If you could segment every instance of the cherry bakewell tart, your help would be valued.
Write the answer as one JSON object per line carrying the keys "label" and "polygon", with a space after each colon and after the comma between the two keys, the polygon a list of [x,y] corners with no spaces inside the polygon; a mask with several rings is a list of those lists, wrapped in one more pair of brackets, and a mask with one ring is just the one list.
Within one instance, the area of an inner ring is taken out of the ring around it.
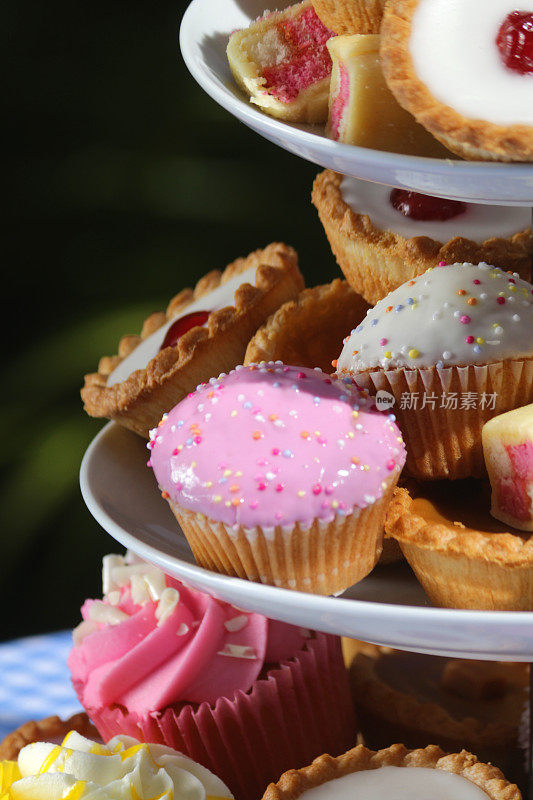
{"label": "cherry bakewell tart", "polygon": [[326,26],[339,35],[356,34],[375,34],[379,33],[384,8],[386,0],[313,0],[313,5],[317,14]]}
{"label": "cherry bakewell tart", "polygon": [[270,115],[284,120],[308,123],[321,123],[327,119],[328,102],[331,68],[331,59],[326,46],[327,40],[334,35],[321,21],[315,13],[311,0],[305,0],[279,12],[267,12],[247,28],[233,33],[230,37],[227,49],[227,55],[230,67],[237,84],[246,92],[251,102]]}
{"label": "cherry bakewell tart", "polygon": [[387,83],[398,101],[425,127],[448,148],[464,158],[478,160],[533,161],[533,6],[531,1],[519,4],[505,0],[488,0],[480,5],[479,0],[468,0],[450,5],[449,0],[391,0],[385,10],[381,32],[381,61]]}
{"label": "cherry bakewell tart", "polygon": [[256,333],[248,343],[244,365],[266,361],[277,361],[309,368],[318,367],[327,373],[331,372],[331,362],[338,354],[339,343],[353,327],[361,322],[369,308],[368,304],[344,281],[336,278],[332,283],[305,289],[297,298],[286,303],[278,309]]}
{"label": "cherry bakewell tart", "polygon": [[529,665],[524,663],[474,661],[411,653],[369,645],[361,645],[356,648],[349,670],[351,688],[358,720],[365,744],[374,749],[385,747],[390,740],[402,741],[410,748],[425,747],[429,741],[435,743],[447,752],[455,752],[464,748],[475,753],[480,760],[490,762],[504,771],[507,777],[521,786],[526,781]]}
{"label": "cherry bakewell tart", "polygon": [[326,170],[317,176],[313,188],[312,197],[337,262],[351,286],[370,303],[375,303],[402,284],[441,262],[450,263],[462,262],[479,263],[483,261],[519,274],[525,281],[530,279],[533,238],[530,226],[531,213],[529,208],[480,205],[432,197],[356,179]]}
{"label": "cherry bakewell tart", "polygon": [[398,103],[388,87],[383,75],[379,58],[380,38],[379,34],[356,34],[333,37],[326,43],[332,59],[332,65],[327,136],[343,143],[385,151],[422,156],[449,158],[451,153],[421,125]]}
{"label": "cherry bakewell tart", "polygon": [[409,750],[402,744],[394,744],[384,750],[372,751],[361,744],[336,759],[326,754],[318,758],[309,766],[284,773],[278,782],[269,786],[262,800],[340,800],[349,796],[363,797],[367,800],[381,800],[389,796],[397,800],[424,800],[429,797],[435,800],[488,800],[521,800],[522,795],[516,785],[509,783],[498,768],[481,762],[473,755],[465,751],[447,755],[437,746],[431,745],[423,749]]}
{"label": "cherry bakewell tart", "polygon": [[533,611],[533,534],[521,531],[494,519],[490,513],[490,488],[487,481],[469,480],[421,483],[414,489],[398,488],[389,507],[385,524],[386,533],[397,540],[407,560],[432,603],[438,606],[471,609]]}
{"label": "cherry bakewell tart", "polygon": [[86,412],[93,416],[111,419],[147,438],[150,430],[159,422],[161,416],[201,383],[224,370],[229,371],[242,362],[250,338],[272,313],[285,302],[298,296],[304,285],[296,252],[285,244],[274,243],[232,263],[222,272],[215,270],[202,277],[194,289],[184,289],[170,301],[166,311],[153,314],[145,322],[140,336],[125,336],[120,342],[117,356],[101,358],[97,372],[86,376],[81,393]]}

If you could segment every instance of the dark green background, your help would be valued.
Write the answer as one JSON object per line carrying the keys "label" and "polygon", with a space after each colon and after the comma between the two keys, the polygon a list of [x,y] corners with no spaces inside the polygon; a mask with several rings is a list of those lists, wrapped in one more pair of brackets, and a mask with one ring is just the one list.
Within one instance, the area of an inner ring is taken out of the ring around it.
{"label": "dark green background", "polygon": [[1,397],[2,436],[0,590],[3,613],[0,639],[72,626],[78,622],[81,601],[100,592],[100,557],[118,546],[92,519],[81,501],[77,473],[84,449],[102,425],[84,414],[78,394],[83,374],[94,370],[100,355],[114,353],[121,334],[138,332],[146,313],[165,307],[170,296],[208,271],[273,240],[283,240],[297,247],[308,284],[329,281],[338,271],[308,195],[317,168],[275,147],[241,125],[203,93],[188,73],[178,52],[177,33],[185,3],[133,0],[129,3],[4,0],[0,12],[6,39],[1,70],[7,101],[3,124],[9,143],[5,146],[4,277],[4,339],[6,346]]}

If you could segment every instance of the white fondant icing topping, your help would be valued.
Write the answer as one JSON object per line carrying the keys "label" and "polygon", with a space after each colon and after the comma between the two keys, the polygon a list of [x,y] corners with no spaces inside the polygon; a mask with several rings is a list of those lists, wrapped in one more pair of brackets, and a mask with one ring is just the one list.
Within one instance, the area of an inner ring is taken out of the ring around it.
{"label": "white fondant icing topping", "polygon": [[531,221],[531,209],[524,207],[496,206],[476,204],[467,204],[466,212],[447,220],[417,220],[406,216],[395,208],[390,202],[391,187],[344,176],[340,188],[342,197],[355,213],[367,214],[375,227],[385,231],[391,231],[404,237],[427,236],[444,244],[456,236],[462,236],[480,244],[492,237],[509,237],[530,227]]}
{"label": "white fondant icing topping", "polygon": [[420,276],[405,283],[380,301],[368,311],[364,320],[347,338],[337,364],[338,371],[355,373],[371,368],[422,367],[477,364],[485,364],[507,358],[533,356],[533,290],[531,284],[500,269],[483,264],[457,264],[432,268]]}
{"label": "white fondant icing topping", "polygon": [[226,281],[222,284],[185,307],[182,314],[173,318],[152,334],[139,343],[131,353],[116,366],[107,379],[107,386],[111,386],[126,380],[134,371],[145,368],[148,364],[158,353],[168,330],[179,318],[197,311],[206,311],[210,312],[234,305],[234,296],[236,291],[242,284],[247,283],[254,285],[256,267],[244,271]]}
{"label": "white fondant icing topping", "polygon": [[415,71],[434,96],[466,117],[505,125],[516,124],[533,125],[533,74],[523,75],[506,67],[501,59],[496,40],[501,24],[509,13],[516,10],[533,12],[533,0],[486,0],[482,3],[477,0],[420,0],[412,19],[410,50]]}
{"label": "white fondant icing topping", "polygon": [[365,800],[432,800],[486,800],[488,795],[480,788],[462,776],[439,769],[386,766],[381,768],[356,772],[325,783],[309,790],[300,795],[300,800],[326,800],[358,798]]}

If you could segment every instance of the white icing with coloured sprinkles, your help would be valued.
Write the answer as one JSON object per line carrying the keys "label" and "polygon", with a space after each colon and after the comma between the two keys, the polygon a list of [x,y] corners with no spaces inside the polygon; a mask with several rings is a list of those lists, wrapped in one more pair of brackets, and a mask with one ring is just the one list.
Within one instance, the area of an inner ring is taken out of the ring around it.
{"label": "white icing with coloured sprinkles", "polygon": [[487,800],[488,795],[472,782],[460,775],[443,770],[420,767],[415,768],[391,766],[387,766],[376,769],[358,771],[330,781],[303,792],[297,800],[330,800],[350,798],[359,798],[367,800],[407,800]]}
{"label": "white icing with coloured sprinkles", "polygon": [[381,300],[367,314],[363,321],[346,339],[337,363],[338,373],[356,373],[375,368],[421,368],[435,366],[482,365],[504,359],[533,357],[533,286],[519,277],[484,263],[476,265],[466,263],[449,265],[442,264],[407,282]]}

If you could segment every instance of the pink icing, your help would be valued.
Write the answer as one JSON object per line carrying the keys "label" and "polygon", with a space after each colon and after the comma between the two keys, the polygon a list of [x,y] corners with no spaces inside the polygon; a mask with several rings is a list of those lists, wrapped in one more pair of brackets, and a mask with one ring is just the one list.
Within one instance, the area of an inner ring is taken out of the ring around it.
{"label": "pink icing", "polygon": [[[237,690],[248,691],[257,679],[264,665],[286,660],[302,649],[309,633],[302,629],[271,620],[259,614],[245,612],[186,586],[169,576],[165,576],[166,585],[179,591],[179,601],[172,613],[159,626],[156,616],[157,602],[151,600],[142,605],[133,602],[129,584],[120,590],[120,601],[111,606],[108,596],[102,602],[129,615],[119,624],[99,624],[97,630],[88,634],[70,653],[68,663],[74,685],[86,709],[118,704],[141,716],[177,703],[214,703],[221,697],[231,698]],[[81,609],[84,620],[89,620],[91,607],[95,601],[87,600]]]}
{"label": "pink icing", "polygon": [[297,98],[298,94],[309,86],[327,77],[331,73],[332,63],[326,44],[327,40],[333,36],[333,32],[325,27],[311,7],[294,17],[277,24],[277,32],[285,47],[290,53],[289,57],[274,66],[264,68],[263,73],[269,92],[282,102],[292,102]]}
{"label": "pink icing", "polygon": [[405,460],[405,449],[393,416],[377,411],[372,400],[363,396],[353,384],[330,378],[319,370],[288,366],[278,362],[240,368],[202,385],[174,408],[151,434],[151,465],[164,496],[182,506],[229,525],[272,527],[310,522],[316,518],[328,520],[351,513],[354,508],[365,508],[381,496],[392,473],[402,468]]}
{"label": "pink icing", "polygon": [[340,135],[340,128],[344,112],[349,100],[349,73],[344,63],[339,62],[339,83],[338,90],[331,105],[330,116],[330,132],[331,138],[338,140]]}

